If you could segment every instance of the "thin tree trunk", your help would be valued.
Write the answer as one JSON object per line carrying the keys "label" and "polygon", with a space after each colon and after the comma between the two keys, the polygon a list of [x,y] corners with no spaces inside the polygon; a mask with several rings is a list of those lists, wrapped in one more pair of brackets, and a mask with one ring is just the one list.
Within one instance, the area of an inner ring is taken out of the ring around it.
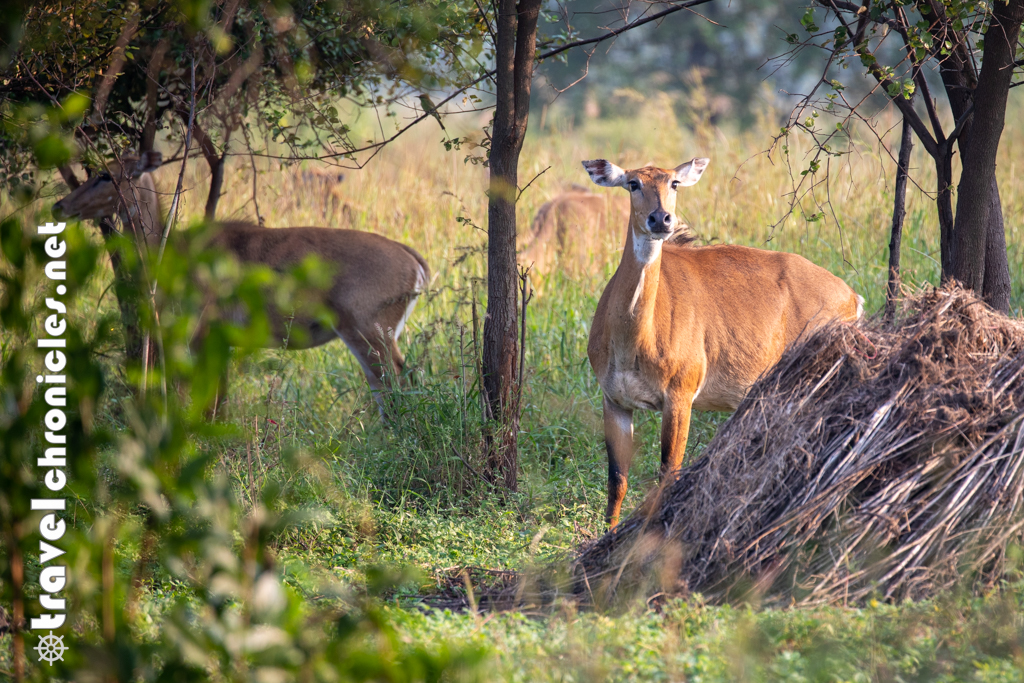
{"label": "thin tree trunk", "polygon": [[[98,221],[99,228],[109,254],[114,278],[114,292],[118,303],[124,334],[126,362],[130,365],[142,364],[144,335],[140,323],[138,301],[142,290],[137,280],[129,270],[125,263],[119,247],[114,243],[118,234],[112,218],[106,218]],[[62,177],[71,190],[76,189],[80,184],[72,169],[66,166],[58,168]],[[155,358],[156,347],[155,340],[150,339],[150,358]]]}
{"label": "thin tree trunk", "polygon": [[155,142],[159,112],[159,94],[158,87],[160,71],[163,65],[163,61],[169,46],[169,41],[164,39],[157,44],[152,53],[146,72],[146,105],[145,120],[138,150],[140,154],[153,149]]}
{"label": "thin tree trunk", "polygon": [[[106,218],[98,221],[101,233],[109,253],[114,279],[114,291],[118,304],[123,328],[125,347],[125,358],[128,365],[141,365],[144,357],[144,347],[145,335],[140,319],[139,306],[144,288],[138,277],[130,271],[116,242],[118,235],[112,219]],[[148,359],[156,358],[157,348],[156,339],[149,339]]]}
{"label": "thin tree trunk", "polygon": [[908,121],[903,120],[901,142],[896,175],[894,204],[889,251],[889,267],[885,315],[886,320],[891,321],[895,313],[895,302],[899,293],[900,281],[900,253],[902,233],[905,214],[906,189],[913,144],[913,131]]}
{"label": "thin tree trunk", "polygon": [[[202,127],[197,122],[193,122],[193,133],[196,141],[209,167],[211,174],[209,192],[205,208],[205,217],[209,222],[215,219],[216,211],[222,191],[224,176],[224,162],[226,157],[227,147],[226,141],[223,155],[219,154],[212,140]],[[177,109],[178,113],[185,121],[189,121],[189,110]]]}
{"label": "thin tree trunk", "polygon": [[[985,51],[974,99],[975,107],[968,146],[963,152],[963,171],[958,193],[956,220],[952,236],[951,276],[981,295],[985,292],[986,263],[988,255],[989,222],[992,211],[996,156],[1005,119],[1005,113],[1019,30],[1024,14],[1024,1],[1011,0],[1006,3],[996,2],[992,21],[985,35]],[[999,245],[993,245],[993,251],[1000,249]]]}
{"label": "thin tree trunk", "polygon": [[[953,48],[938,61],[940,74],[954,120],[958,122],[971,106],[973,89],[977,86],[977,74],[966,50],[963,33],[955,29],[941,3],[925,0],[918,3],[923,15],[931,17],[930,31],[933,38],[941,44],[948,40]],[[938,179],[937,184],[937,207],[940,230],[940,245],[941,279],[944,283],[951,277],[952,259],[952,235],[954,224],[951,187],[952,179],[952,149],[947,146],[945,159],[935,158]],[[957,141],[962,157],[970,136],[970,119],[963,127]],[[942,132],[936,130],[935,135],[938,141]]]}
{"label": "thin tree trunk", "polygon": [[945,282],[949,279],[952,266],[952,234],[954,226],[954,218],[952,206],[952,155],[949,148],[945,147],[946,151],[941,158],[935,160],[937,176],[936,195],[937,212],[939,221],[940,236],[941,281]]}
{"label": "thin tree trunk", "polygon": [[489,476],[511,490],[517,490],[518,455],[517,450],[518,414],[513,401],[517,371],[517,318],[516,219],[515,210],[518,186],[518,162],[527,128],[538,19],[541,0],[499,0],[498,8],[496,46],[497,94],[489,161],[490,175],[488,217],[488,302],[484,326],[483,355],[484,391],[492,414],[500,426],[498,434],[489,436],[487,467]]}
{"label": "thin tree trunk", "polygon": [[210,164],[211,175],[209,193],[205,209],[205,217],[209,222],[215,219],[216,211],[222,191],[224,175],[224,157],[214,157],[215,161],[208,160]]}

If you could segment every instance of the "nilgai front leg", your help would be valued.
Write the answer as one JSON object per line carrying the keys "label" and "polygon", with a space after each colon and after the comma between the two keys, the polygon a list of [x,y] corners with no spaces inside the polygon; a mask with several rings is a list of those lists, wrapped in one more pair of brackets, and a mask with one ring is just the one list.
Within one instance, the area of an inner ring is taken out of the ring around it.
{"label": "nilgai front leg", "polygon": [[603,414],[605,438],[608,457],[608,500],[606,512],[606,522],[613,528],[618,522],[622,505],[627,489],[627,478],[634,452],[633,433],[633,411],[621,407],[611,401],[605,395],[603,403]]}
{"label": "nilgai front leg", "polygon": [[661,444],[661,466],[660,473],[662,482],[678,473],[681,467],[685,454],[691,417],[693,392],[679,391],[667,396],[662,413]]}

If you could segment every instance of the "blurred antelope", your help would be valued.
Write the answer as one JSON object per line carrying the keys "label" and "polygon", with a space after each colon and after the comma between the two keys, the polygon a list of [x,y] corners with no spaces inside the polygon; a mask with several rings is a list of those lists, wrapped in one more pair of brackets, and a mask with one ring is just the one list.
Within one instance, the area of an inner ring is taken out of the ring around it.
{"label": "blurred antelope", "polygon": [[326,217],[333,218],[339,211],[345,223],[352,224],[357,210],[344,199],[342,187],[346,175],[333,167],[324,168],[315,166],[300,171],[295,178],[296,191],[292,201],[296,209],[306,208],[311,205],[321,209]]}
{"label": "blurred antelope", "polygon": [[684,457],[692,409],[734,411],[757,378],[778,361],[785,347],[803,334],[835,319],[854,320],[862,315],[863,299],[839,278],[797,255],[730,245],[694,247],[674,214],[677,189],[697,183],[710,160],[694,159],[672,170],[649,167],[627,171],[602,159],[582,163],[596,185],[623,188],[629,192],[631,207],[628,232],[620,265],[600,297],[589,338],[588,355],[603,390],[604,429],[609,460],[607,522],[613,527],[618,523],[633,451],[633,410],[661,410],[661,478],[677,473]]}
{"label": "blurred antelope", "polygon": [[[340,337],[360,363],[379,406],[384,410],[380,391],[389,374],[385,368],[399,376],[405,361],[396,343],[418,298],[429,280],[429,268],[421,256],[409,247],[376,234],[352,230],[311,227],[265,229],[249,224],[235,222],[220,224],[211,245],[235,256],[242,263],[265,265],[281,273],[313,255],[336,268],[332,283],[322,302],[335,316],[335,325],[326,327],[312,317],[291,319],[286,312],[272,312],[273,336],[268,345],[302,349],[316,347]],[[96,220],[118,215],[126,232],[133,227],[149,248],[158,247],[162,230],[161,212],[152,173],[162,163],[160,152],[146,152],[140,157],[124,157],[108,165],[107,171],[92,177],[53,206],[53,216]]]}
{"label": "blurred antelope", "polygon": [[621,245],[621,227],[628,215],[628,205],[612,200],[605,195],[596,194],[574,185],[571,190],[564,192],[541,206],[537,213],[518,259],[524,265],[532,265],[534,274],[545,274],[557,263],[572,274],[587,272],[593,268],[595,261],[602,263]]}

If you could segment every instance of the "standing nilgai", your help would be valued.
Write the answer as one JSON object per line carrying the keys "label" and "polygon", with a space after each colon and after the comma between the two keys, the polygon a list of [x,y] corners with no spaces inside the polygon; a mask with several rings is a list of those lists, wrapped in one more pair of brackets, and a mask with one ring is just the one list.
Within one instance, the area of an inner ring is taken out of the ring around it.
{"label": "standing nilgai", "polygon": [[633,411],[640,409],[662,411],[661,470],[663,479],[679,470],[685,452],[692,409],[734,411],[758,377],[778,361],[785,347],[803,334],[835,319],[854,320],[862,314],[863,299],[839,278],[797,255],[729,245],[694,247],[674,213],[677,189],[697,183],[710,160],[696,158],[672,170],[650,167],[626,171],[603,159],[582,162],[594,183],[607,187],[622,187],[630,193],[631,208],[628,232],[620,265],[603,292],[596,311],[589,339],[588,355],[603,390],[604,429],[609,460],[607,522],[613,527],[617,524],[626,490],[628,471],[633,454]]}
{"label": "standing nilgai", "polygon": [[[310,227],[267,229],[244,223],[220,224],[211,245],[235,256],[241,263],[258,264],[282,272],[301,263],[310,254],[336,269],[331,285],[323,294],[323,303],[336,319],[333,326],[325,326],[314,318],[290,320],[286,312],[272,312],[273,334],[267,345],[312,349],[340,337],[359,362],[379,404],[383,408],[380,392],[389,374],[385,369],[388,365],[396,377],[400,374],[405,360],[395,343],[429,279],[429,268],[421,256],[409,247],[376,234],[353,230]],[[162,164],[159,152],[146,152],[140,157],[125,157],[108,165],[107,171],[92,177],[52,207],[55,217],[102,219],[118,215],[126,234],[134,233],[151,249],[159,247],[163,225],[156,188],[151,173]]]}

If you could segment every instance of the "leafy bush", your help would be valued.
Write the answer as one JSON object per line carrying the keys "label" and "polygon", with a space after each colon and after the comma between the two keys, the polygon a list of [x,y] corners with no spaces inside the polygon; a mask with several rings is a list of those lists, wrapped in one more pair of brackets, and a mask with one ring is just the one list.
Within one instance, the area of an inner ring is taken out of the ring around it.
{"label": "leafy bush", "polygon": [[[95,411],[108,385],[96,353],[109,342],[114,319],[67,314],[68,486],[67,534],[57,544],[66,552],[68,620],[58,631],[69,651],[50,667],[25,655],[38,639],[23,620],[36,613],[39,572],[36,531],[39,514],[28,509],[31,498],[52,497],[40,487],[41,474],[33,461],[43,450],[44,396],[32,380],[37,323],[45,318],[45,298],[54,296],[54,284],[40,277],[45,256],[42,239],[29,236],[14,219],[0,225],[4,257],[2,319],[4,328],[0,471],[6,484],[0,494],[0,522],[6,543],[0,554],[3,604],[11,606],[12,677],[18,680],[62,679],[123,681],[208,680],[348,680],[431,681],[446,677],[473,678],[486,651],[480,647],[426,646],[401,642],[375,597],[390,585],[385,573],[363,597],[321,586],[317,603],[287,584],[270,542],[276,535],[308,518],[311,512],[282,506],[281,491],[273,479],[264,480],[246,504],[219,463],[219,450],[233,429],[205,420],[234,345],[243,356],[257,346],[266,326],[262,303],[270,273],[236,268],[212,254],[189,253],[186,244],[147,264],[165,294],[148,300],[142,287],[133,301],[164,353],[147,373],[131,367],[126,376],[132,393],[122,404],[126,427],[115,434],[97,425]],[[61,299],[75,306],[77,292],[96,271],[101,254],[74,225],[61,236],[68,242],[68,291]],[[218,305],[241,300],[250,312],[246,326],[210,319],[199,351],[191,354],[188,342],[212,291]],[[300,292],[313,284],[308,267],[300,267],[277,290]],[[170,595],[156,625],[147,603],[164,589]],[[299,453],[286,451],[280,465],[288,473],[303,466]]]}

